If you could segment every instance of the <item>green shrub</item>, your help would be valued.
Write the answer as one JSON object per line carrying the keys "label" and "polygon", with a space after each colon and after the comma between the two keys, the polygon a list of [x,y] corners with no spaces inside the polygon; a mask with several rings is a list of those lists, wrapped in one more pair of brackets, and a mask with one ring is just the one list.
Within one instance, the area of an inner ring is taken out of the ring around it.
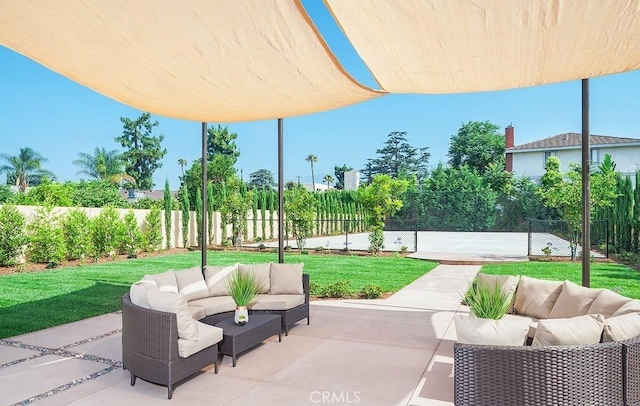
{"label": "green shrub", "polygon": [[85,207],[95,207],[99,208],[107,206],[120,207],[128,207],[128,203],[126,201],[120,194],[116,186],[111,182],[103,180],[94,180],[90,181],[81,181],[76,185],[72,195],[72,202],[74,206]]}
{"label": "green shrub", "polygon": [[113,256],[117,254],[117,250],[121,245],[122,238],[124,233],[124,225],[117,210],[112,207],[104,207],[101,211],[91,222],[91,238],[93,250],[93,255],[96,259],[102,256]]}
{"label": "green shrub", "polygon": [[319,294],[319,286],[317,283],[313,282],[309,282],[309,294],[313,296],[318,296]]}
{"label": "green shrub", "polygon": [[16,207],[12,205],[2,205],[0,208],[0,266],[6,266],[15,264],[24,251],[24,247],[28,242],[28,238],[26,232],[26,219],[24,215],[18,211]]}
{"label": "green shrub", "polygon": [[333,298],[344,298],[349,297],[350,293],[349,291],[350,281],[346,280],[338,280],[334,282],[324,286],[320,289],[319,296]]}
{"label": "green shrub", "polygon": [[381,227],[374,227],[368,237],[370,243],[369,250],[371,252],[375,255],[378,255],[384,247],[384,236],[383,231]]}
{"label": "green shrub", "polygon": [[317,246],[316,248],[315,246],[315,251],[318,252],[324,251],[326,249],[322,246]]}
{"label": "green shrub", "polygon": [[190,205],[188,192],[186,186],[183,187],[180,193],[181,217],[182,237],[183,247],[186,248],[188,247],[189,232],[190,210]]}
{"label": "green shrub", "polygon": [[366,299],[374,299],[380,297],[383,292],[382,288],[378,285],[370,284],[362,287],[359,293],[359,297]]}
{"label": "green shrub", "polygon": [[408,249],[409,248],[405,245],[403,245],[402,247],[401,245],[400,252],[402,254],[406,254],[406,253]]}
{"label": "green shrub", "polygon": [[72,209],[61,220],[61,225],[65,243],[67,259],[84,259],[91,253],[91,222],[84,210],[78,209]]}
{"label": "green shrub", "polygon": [[141,232],[139,229],[136,217],[133,210],[129,210],[124,217],[124,225],[123,230],[124,230],[121,249],[126,253],[129,258],[135,258],[138,256],[138,252],[143,248],[144,240]]}
{"label": "green shrub", "polygon": [[261,251],[265,249],[265,244],[261,243],[258,245],[258,249]]}
{"label": "green shrub", "polygon": [[50,269],[56,267],[65,257],[65,242],[62,228],[59,222],[59,217],[55,215],[52,207],[37,207],[34,218],[27,226],[29,240],[27,252],[31,262],[49,264]]}
{"label": "green shrub", "polygon": [[163,201],[155,200],[148,197],[143,197],[130,204],[131,209],[136,209],[149,210],[153,208],[162,208],[163,206]]}
{"label": "green shrub", "polygon": [[145,225],[144,238],[148,252],[155,252],[160,248],[162,241],[162,229],[161,210],[158,208],[152,208],[149,212],[145,218]]}

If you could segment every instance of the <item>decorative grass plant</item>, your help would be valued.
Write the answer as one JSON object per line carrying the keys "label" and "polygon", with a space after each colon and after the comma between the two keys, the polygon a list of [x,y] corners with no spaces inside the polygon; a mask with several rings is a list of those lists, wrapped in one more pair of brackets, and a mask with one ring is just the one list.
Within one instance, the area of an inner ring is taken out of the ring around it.
{"label": "decorative grass plant", "polygon": [[242,307],[246,306],[258,295],[260,288],[257,283],[253,274],[249,273],[240,273],[239,271],[235,271],[229,279],[226,286],[228,292],[235,302],[237,306]]}
{"label": "decorative grass plant", "polygon": [[477,318],[492,319],[497,320],[502,319],[509,310],[511,306],[511,298],[508,292],[506,292],[497,284],[491,285],[477,281],[471,289],[467,293],[465,300],[471,311]]}

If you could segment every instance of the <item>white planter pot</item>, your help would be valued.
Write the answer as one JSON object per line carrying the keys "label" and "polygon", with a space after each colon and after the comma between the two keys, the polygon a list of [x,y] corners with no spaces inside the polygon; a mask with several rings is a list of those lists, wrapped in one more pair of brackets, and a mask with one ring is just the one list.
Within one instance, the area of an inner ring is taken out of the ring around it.
{"label": "white planter pot", "polygon": [[249,318],[247,306],[237,306],[235,310],[234,317],[234,323],[239,325],[243,325],[247,323]]}

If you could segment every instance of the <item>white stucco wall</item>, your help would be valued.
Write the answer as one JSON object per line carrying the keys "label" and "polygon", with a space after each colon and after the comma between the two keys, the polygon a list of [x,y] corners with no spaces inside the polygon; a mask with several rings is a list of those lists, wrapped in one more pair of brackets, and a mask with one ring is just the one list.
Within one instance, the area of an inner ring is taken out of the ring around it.
{"label": "white stucco wall", "polygon": [[[599,157],[598,165],[603,159],[605,154],[609,154],[616,165],[616,170],[625,175],[633,175],[636,170],[640,168],[640,146],[628,146],[604,147],[592,146],[592,149],[598,149]],[[544,173],[544,150],[517,153],[513,153],[513,172],[516,177],[525,176],[537,181]],[[581,163],[581,149],[575,149],[565,150],[559,149],[557,155],[561,163],[561,172],[568,172],[570,163]]]}

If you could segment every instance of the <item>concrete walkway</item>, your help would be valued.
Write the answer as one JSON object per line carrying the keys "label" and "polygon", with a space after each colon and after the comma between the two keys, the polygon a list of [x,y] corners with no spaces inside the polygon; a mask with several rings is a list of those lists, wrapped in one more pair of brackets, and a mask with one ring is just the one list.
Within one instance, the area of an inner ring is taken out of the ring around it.
{"label": "concrete walkway", "polygon": [[[453,400],[453,347],[455,332],[452,320],[457,311],[467,311],[460,304],[461,297],[480,267],[441,265],[386,300],[366,300],[320,301],[311,303],[311,325],[300,322],[281,343],[272,338],[239,357],[237,367],[233,368],[229,357],[223,358],[219,374],[215,375],[210,367],[176,387],[171,405],[300,405],[327,404],[392,405],[451,405]],[[167,404],[166,388],[139,380],[134,388],[129,385],[129,373],[121,369],[121,315],[113,313],[0,341],[0,403],[5,405],[26,404],[36,400],[39,405],[128,405]]]}

